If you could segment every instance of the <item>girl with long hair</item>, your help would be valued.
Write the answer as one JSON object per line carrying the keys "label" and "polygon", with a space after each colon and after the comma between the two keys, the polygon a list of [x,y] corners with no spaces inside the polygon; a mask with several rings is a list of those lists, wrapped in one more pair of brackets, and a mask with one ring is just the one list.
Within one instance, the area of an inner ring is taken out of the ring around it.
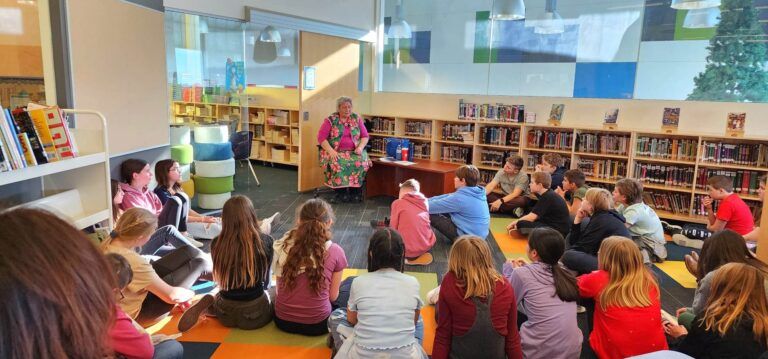
{"label": "girl with long hair", "polygon": [[[586,193],[580,208],[577,212],[570,232],[567,237],[569,248],[563,255],[562,262],[566,267],[580,274],[586,274],[598,269],[598,251],[603,240],[611,236],[620,236],[629,238],[631,235],[626,226],[624,217],[615,210],[613,196],[606,189],[598,188],[590,188]],[[585,225],[581,225],[586,219],[590,221]]]}
{"label": "girl with long hair", "polygon": [[[531,262],[529,265],[524,259],[509,260],[504,264],[503,273],[512,286],[517,300],[518,310],[526,315],[527,319],[520,328],[520,334],[523,353],[526,358],[579,358],[583,336],[578,326],[576,301],[579,295],[575,277],[561,267],[558,262],[565,250],[565,241],[561,233],[551,228],[535,228],[528,237],[527,255]],[[557,341],[557,346],[549,345]]]}
{"label": "girl with long hair", "polygon": [[122,210],[137,207],[145,209],[149,211],[158,217],[159,226],[171,225],[179,229],[182,233],[186,231],[186,220],[182,205],[179,200],[170,201],[163,204],[155,193],[148,189],[148,187],[152,179],[152,173],[149,165],[146,161],[139,159],[127,159],[121,163],[120,168],[121,182],[119,186],[123,193],[122,200],[118,206]]}
{"label": "girl with long hair", "polygon": [[695,266],[695,276],[697,280],[697,286],[694,296],[692,308],[681,308],[677,310],[678,322],[690,330],[695,315],[703,314],[707,303],[711,295],[711,286],[717,269],[728,263],[742,263],[752,266],[768,277],[768,266],[754,257],[747,247],[742,236],[732,230],[724,230],[715,233],[703,243],[701,253]]}
{"label": "girl with long hair", "polygon": [[[195,293],[189,289],[200,276],[211,271],[210,262],[201,258],[200,251],[187,245],[176,249],[151,264],[135,250],[147,243],[157,227],[157,218],[150,212],[141,208],[132,208],[123,213],[111,234],[110,238],[101,244],[104,253],[116,253],[127,259],[133,272],[133,279],[123,292],[123,297],[119,303],[124,312],[144,326],[150,325],[167,316],[172,308],[177,305],[185,307]],[[191,314],[199,312],[191,309],[184,315],[189,319],[180,320],[180,330],[184,331],[196,323],[197,317]],[[210,303],[213,298],[207,295],[200,303]],[[192,323],[181,325],[183,321]]]}
{"label": "girl with long hair", "polygon": [[686,336],[676,350],[697,358],[728,358],[743,359],[760,357],[768,348],[768,301],[765,295],[765,274],[754,267],[744,263],[727,263],[717,270],[712,282],[712,291],[704,311],[697,314],[690,331],[681,325],[666,324],[665,331],[674,337]]}
{"label": "girl with long hair", "polygon": [[590,345],[599,358],[623,358],[668,349],[661,321],[660,291],[654,276],[644,264],[642,255],[636,244],[629,238],[613,236],[605,239],[599,249],[597,271],[582,276],[577,279],[580,295],[595,300],[594,324],[590,339]]}
{"label": "girl with long hair", "polygon": [[[145,255],[156,255],[163,246],[170,246],[177,248],[187,245],[193,246],[196,249],[203,246],[203,244],[182,234],[174,225],[166,225],[156,229],[148,241],[140,249],[140,254]],[[125,212],[120,208],[124,195],[124,193],[120,186],[120,183],[111,179],[112,209],[114,223],[118,223],[120,216]],[[201,252],[201,256],[208,257]]]}
{"label": "girl with long hair", "polygon": [[37,209],[20,208],[0,213],[0,282],[2,286],[0,293],[0,358],[11,359],[44,358],[103,358],[113,355],[107,333],[115,320],[114,277],[103,275],[111,271],[103,256],[85,235],[60,218],[48,212]]}
{"label": "girl with long hair", "polygon": [[222,213],[222,229],[220,235],[212,242],[211,253],[213,260],[213,276],[220,289],[213,304],[213,311],[222,325],[248,330],[260,328],[272,321],[274,293],[268,294],[270,282],[270,267],[273,256],[273,238],[259,231],[259,222],[251,199],[237,194],[225,202]]}
{"label": "girl with long hair", "polygon": [[[177,201],[182,209],[182,218],[186,218],[185,224],[179,224],[185,228],[193,238],[210,239],[217,237],[221,233],[222,227],[222,218],[202,215],[190,208],[190,198],[183,190],[181,183],[181,173],[179,163],[171,159],[159,160],[155,165],[155,176],[157,184],[154,190],[154,192],[164,206],[169,200]],[[263,234],[271,234],[272,223],[279,218],[279,211],[272,215],[272,216],[261,221],[259,229]]]}
{"label": "girl with long hair", "polygon": [[332,235],[331,228],[334,221],[334,216],[330,205],[321,199],[309,199],[297,211],[297,227],[289,231],[273,245],[275,255],[274,270],[277,280],[277,290],[274,321],[277,327],[285,332],[314,336],[328,334],[327,319],[331,312],[331,302],[335,302],[339,294],[342,272],[348,265],[343,249],[331,241]]}
{"label": "girl with long hair", "polygon": [[439,290],[440,292],[437,304],[438,320],[432,355],[433,359],[460,358],[515,359],[523,358],[517,326],[517,309],[514,291],[508,282],[495,269],[490,249],[485,241],[478,236],[465,235],[458,238],[450,250],[448,261],[449,270],[444,277]]}
{"label": "girl with long hair", "polygon": [[328,325],[337,353],[335,359],[364,358],[383,356],[399,358],[428,359],[420,344],[423,337],[423,322],[420,317],[421,308],[423,303],[420,297],[420,284],[414,277],[402,273],[405,259],[405,246],[402,238],[398,232],[390,228],[384,228],[376,231],[369,240],[368,253],[368,273],[357,277],[352,282],[349,301],[346,308],[341,307],[333,311],[328,321]]}

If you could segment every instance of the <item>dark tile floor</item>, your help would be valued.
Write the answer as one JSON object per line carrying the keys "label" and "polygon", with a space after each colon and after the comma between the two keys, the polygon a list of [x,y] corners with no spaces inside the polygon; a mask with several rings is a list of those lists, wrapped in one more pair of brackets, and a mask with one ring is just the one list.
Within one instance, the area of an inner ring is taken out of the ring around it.
{"label": "dark tile floor", "polygon": [[[297,169],[292,167],[261,165],[253,164],[262,186],[257,186],[246,166],[239,166],[235,178],[235,194],[245,195],[252,199],[260,217],[267,217],[278,211],[282,213],[280,220],[274,224],[272,234],[275,239],[279,238],[294,225],[297,208],[306,200],[314,197],[314,192],[303,193],[297,192]],[[374,231],[369,224],[370,219],[382,219],[390,214],[390,205],[394,198],[376,197],[359,203],[349,204],[333,204],[336,220],[333,231],[334,235],[333,241],[344,248],[350,268],[366,268],[366,254],[368,238]],[[662,293],[662,307],[668,312],[673,313],[678,308],[691,305],[693,296],[693,290],[684,288],[663,272],[654,268],[654,272],[659,276]],[[449,244],[438,242],[433,249],[434,262],[428,266],[408,266],[407,271],[436,273],[440,282],[447,269],[447,258]],[[495,260],[499,271],[505,259],[495,240],[490,234],[488,241],[494,253]],[[689,251],[679,248],[670,248],[670,259],[679,260]],[[579,325],[584,333],[589,333],[587,315],[579,315]],[[584,345],[582,358],[593,357],[588,345]],[[322,193],[321,198],[330,199],[332,192]],[[589,340],[585,334],[585,343]]]}

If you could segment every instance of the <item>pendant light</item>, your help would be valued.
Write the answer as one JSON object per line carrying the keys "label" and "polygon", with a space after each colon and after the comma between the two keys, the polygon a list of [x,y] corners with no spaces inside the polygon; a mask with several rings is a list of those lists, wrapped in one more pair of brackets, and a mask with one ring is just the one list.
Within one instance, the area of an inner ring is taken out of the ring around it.
{"label": "pendant light", "polygon": [[404,20],[403,15],[402,4],[402,0],[398,0],[398,4],[396,6],[395,16],[393,17],[389,28],[387,32],[387,37],[399,39],[410,39],[412,36],[412,31],[410,25]]}
{"label": "pendant light", "polygon": [[712,8],[689,10],[685,17],[682,27],[691,29],[708,28],[714,27],[718,25],[721,12],[719,7],[712,7]]}
{"label": "pendant light", "polygon": [[535,26],[534,31],[537,34],[551,35],[552,34],[560,34],[564,32],[564,24],[562,18],[558,12],[556,8],[556,0],[547,0],[544,19],[541,21],[539,26]]}
{"label": "pendant light", "polygon": [[681,10],[689,10],[702,9],[714,7],[719,7],[721,4],[721,0],[672,0],[671,4],[671,8]]}
{"label": "pendant light", "polygon": [[261,32],[259,36],[259,41],[266,42],[281,42],[282,40],[281,36],[278,30],[268,24]]}
{"label": "pendant light", "polygon": [[494,0],[490,17],[491,20],[520,20],[525,18],[525,5],[523,0]]}
{"label": "pendant light", "polygon": [[292,56],[291,49],[287,46],[280,46],[277,50],[277,56],[280,57],[288,57]]}

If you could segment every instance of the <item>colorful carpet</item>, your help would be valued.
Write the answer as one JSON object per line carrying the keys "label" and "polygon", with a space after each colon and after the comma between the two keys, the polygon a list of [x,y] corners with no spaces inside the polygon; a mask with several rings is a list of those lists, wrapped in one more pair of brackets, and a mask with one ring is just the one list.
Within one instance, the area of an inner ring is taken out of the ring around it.
{"label": "colorful carpet", "polygon": [[[242,330],[223,327],[215,318],[205,318],[197,325],[178,338],[185,348],[185,358],[232,358],[251,357],[288,359],[321,358],[326,359],[330,357],[331,351],[326,346],[326,336],[311,337],[289,334],[281,331],[272,323],[257,330]],[[422,310],[425,330],[424,349],[431,355],[436,325],[433,306],[426,305]],[[433,273],[427,273],[405,272],[413,276],[420,282],[422,299],[426,302],[426,293],[437,286],[437,276]],[[175,334],[180,314],[176,313],[162,322],[148,329],[149,333]],[[346,269],[343,274],[344,278],[365,273],[363,269]]]}

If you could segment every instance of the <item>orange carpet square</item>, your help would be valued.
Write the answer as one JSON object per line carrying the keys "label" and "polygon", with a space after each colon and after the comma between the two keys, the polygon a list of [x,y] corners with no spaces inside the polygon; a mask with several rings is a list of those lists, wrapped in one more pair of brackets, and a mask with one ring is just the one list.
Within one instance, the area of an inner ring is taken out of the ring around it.
{"label": "orange carpet square", "polygon": [[433,350],[433,346],[436,330],[437,324],[435,320],[435,306],[429,305],[425,305],[422,309],[421,313],[424,324],[424,330],[423,347],[427,354],[432,355]]}
{"label": "orange carpet square", "polygon": [[327,348],[317,348],[295,347],[272,345],[262,345],[231,343],[222,343],[218,348],[212,357],[217,359],[236,358],[269,358],[292,359],[325,359],[330,358],[331,350]]}

